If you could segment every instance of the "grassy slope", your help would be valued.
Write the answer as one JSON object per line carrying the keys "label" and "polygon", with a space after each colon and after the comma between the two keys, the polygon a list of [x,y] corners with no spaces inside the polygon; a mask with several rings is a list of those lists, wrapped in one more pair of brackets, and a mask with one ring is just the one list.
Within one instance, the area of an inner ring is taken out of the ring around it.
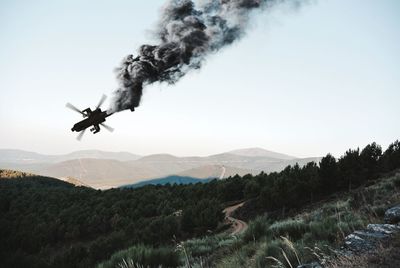
{"label": "grassy slope", "polygon": [[[236,237],[229,236],[225,233],[213,235],[178,243],[176,248],[181,260],[180,262],[182,266],[200,267],[218,267],[222,268],[229,267],[269,267],[274,264],[280,267],[296,267],[300,263],[315,261],[323,261],[333,267],[353,267],[351,262],[369,264],[377,261],[377,257],[360,258],[352,261],[335,258],[333,252],[342,245],[345,236],[355,230],[363,228],[369,223],[379,223],[383,221],[383,215],[386,209],[392,205],[400,202],[400,172],[378,180],[368,186],[362,187],[352,192],[333,196],[327,201],[315,203],[305,208],[292,217],[277,221],[273,221],[266,216],[260,216],[250,222],[248,230],[243,234]],[[113,267],[124,260],[128,263],[122,267],[135,267],[137,253],[129,253],[129,249],[116,253],[109,262],[104,263],[99,267]],[[390,262],[390,258],[399,251],[399,247],[393,246],[377,254],[380,263]],[[400,246],[400,242],[396,245]],[[175,250],[171,248],[171,252]]]}
{"label": "grassy slope", "polygon": [[[288,261],[295,267],[301,262],[308,262],[318,260],[330,261],[334,249],[342,245],[344,237],[353,231],[364,227],[369,223],[381,223],[386,209],[400,201],[400,173],[386,178],[382,178],[373,184],[366,187],[362,187],[351,193],[342,195],[326,202],[320,202],[309,207],[290,218],[276,222],[270,221],[267,216],[259,217],[250,222],[248,231],[239,238],[240,244],[232,248],[227,252],[218,257],[218,250],[213,255],[213,266],[220,267],[264,267],[269,264],[275,264],[280,261],[283,267],[289,267]],[[271,260],[271,256],[277,260]]]}

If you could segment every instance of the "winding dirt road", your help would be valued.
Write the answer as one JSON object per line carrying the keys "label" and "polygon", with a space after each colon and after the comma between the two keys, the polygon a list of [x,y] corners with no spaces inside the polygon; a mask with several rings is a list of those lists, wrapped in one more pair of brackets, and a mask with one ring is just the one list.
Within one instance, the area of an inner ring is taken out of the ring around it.
{"label": "winding dirt road", "polygon": [[219,178],[221,181],[225,176],[226,170],[225,166],[221,166],[222,170],[221,174]]}
{"label": "winding dirt road", "polygon": [[241,203],[225,208],[223,212],[225,213],[225,220],[231,223],[232,225],[231,235],[235,235],[239,234],[243,232],[247,229],[248,226],[247,223],[241,220],[234,218],[231,216],[233,212],[244,204],[246,202],[241,202]]}

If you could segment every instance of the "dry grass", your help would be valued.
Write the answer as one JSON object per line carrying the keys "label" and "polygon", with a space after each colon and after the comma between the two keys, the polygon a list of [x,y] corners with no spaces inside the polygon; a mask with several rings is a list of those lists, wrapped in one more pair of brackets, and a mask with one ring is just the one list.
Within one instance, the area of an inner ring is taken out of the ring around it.
{"label": "dry grass", "polygon": [[330,268],[354,268],[359,267],[382,268],[382,267],[389,268],[396,268],[400,267],[400,233],[391,239],[389,243],[383,244],[374,251],[368,254],[349,256],[351,257],[340,256],[328,262],[325,267]]}
{"label": "dry grass", "polygon": [[386,267],[389,268],[396,268],[400,267],[400,248],[394,247],[387,248],[381,247],[374,252],[367,254],[356,256],[347,257],[341,256],[332,261],[328,263],[325,267],[330,268],[357,268],[361,267],[380,268]]}

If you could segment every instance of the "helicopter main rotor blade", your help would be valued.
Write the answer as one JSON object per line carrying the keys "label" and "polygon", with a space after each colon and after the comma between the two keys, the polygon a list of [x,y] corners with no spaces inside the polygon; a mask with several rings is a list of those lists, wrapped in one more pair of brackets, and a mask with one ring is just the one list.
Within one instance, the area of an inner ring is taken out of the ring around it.
{"label": "helicopter main rotor blade", "polygon": [[96,109],[100,108],[100,107],[104,102],[106,100],[107,96],[103,94],[97,106],[96,105]]}
{"label": "helicopter main rotor blade", "polygon": [[82,130],[79,134],[76,139],[79,141],[81,140],[86,130],[85,128],[84,130]]}
{"label": "helicopter main rotor blade", "polygon": [[84,115],[84,113],[80,110],[70,103],[67,103],[66,106],[68,108],[81,114]]}
{"label": "helicopter main rotor blade", "polygon": [[111,127],[103,123],[99,124],[109,131],[112,132],[114,131],[114,128]]}

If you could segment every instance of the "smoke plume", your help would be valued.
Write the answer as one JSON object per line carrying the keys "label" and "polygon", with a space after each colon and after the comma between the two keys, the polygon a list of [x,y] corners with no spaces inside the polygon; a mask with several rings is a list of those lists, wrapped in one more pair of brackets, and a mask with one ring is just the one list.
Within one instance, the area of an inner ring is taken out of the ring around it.
{"label": "smoke plume", "polygon": [[144,86],[156,82],[175,83],[190,70],[200,68],[202,62],[206,56],[234,42],[242,37],[249,23],[249,14],[256,9],[268,9],[278,4],[289,2],[298,5],[302,0],[204,0],[198,1],[197,6],[191,0],[169,0],[162,10],[161,17],[156,31],[158,44],[154,45],[143,45],[139,48],[138,56],[128,55],[117,70],[117,78],[120,86],[114,93],[110,111],[116,112],[128,109],[134,110],[134,108],[139,106]]}

